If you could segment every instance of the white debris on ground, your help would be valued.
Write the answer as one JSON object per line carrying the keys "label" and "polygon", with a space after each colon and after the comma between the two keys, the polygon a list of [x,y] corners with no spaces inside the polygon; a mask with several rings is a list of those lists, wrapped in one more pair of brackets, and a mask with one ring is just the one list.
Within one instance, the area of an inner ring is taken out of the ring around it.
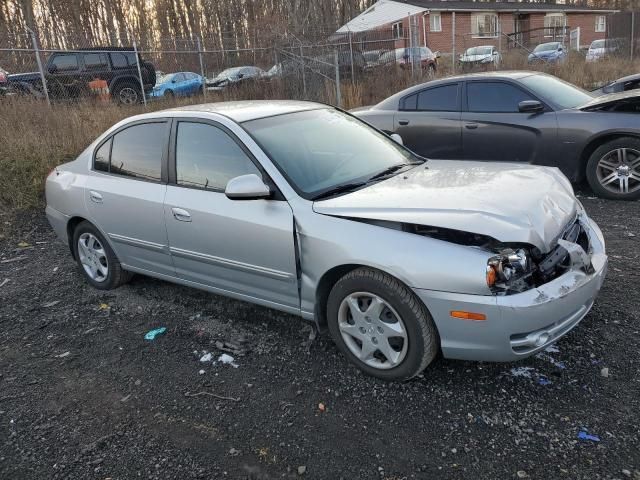
{"label": "white debris on ground", "polygon": [[535,373],[535,369],[532,367],[515,367],[517,368],[512,368],[510,371],[511,376],[518,377],[532,378],[533,374]]}
{"label": "white debris on ground", "polygon": [[211,361],[213,357],[211,353],[206,353],[200,357],[200,362],[204,363],[209,362]]}
{"label": "white debris on ground", "polygon": [[558,347],[554,344],[547,346],[544,350],[545,352],[550,353],[559,353],[560,351]]}
{"label": "white debris on ground", "polygon": [[235,361],[234,357],[226,353],[221,354],[215,361],[213,354],[205,350],[201,352],[194,351],[194,355],[198,358],[201,363],[205,363],[212,362],[212,364],[223,363],[221,364],[230,365],[235,368],[238,368],[239,366]]}
{"label": "white debris on ground", "polygon": [[224,364],[228,364],[235,368],[237,368],[240,366],[234,362],[234,357],[225,353],[220,356],[217,361],[222,363]]}

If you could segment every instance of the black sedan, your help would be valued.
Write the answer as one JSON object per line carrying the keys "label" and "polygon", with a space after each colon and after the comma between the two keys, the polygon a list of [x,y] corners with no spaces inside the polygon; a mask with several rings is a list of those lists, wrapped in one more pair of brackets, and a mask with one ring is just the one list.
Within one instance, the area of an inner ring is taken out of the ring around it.
{"label": "black sedan", "polygon": [[406,145],[420,155],[431,158],[518,162],[557,167],[574,183],[586,178],[596,194],[605,198],[630,200],[640,198],[640,93],[629,92],[598,97],[550,75],[524,71],[520,72],[495,72],[450,77],[412,87],[396,94],[374,106],[356,110],[354,114],[385,132],[399,134]]}

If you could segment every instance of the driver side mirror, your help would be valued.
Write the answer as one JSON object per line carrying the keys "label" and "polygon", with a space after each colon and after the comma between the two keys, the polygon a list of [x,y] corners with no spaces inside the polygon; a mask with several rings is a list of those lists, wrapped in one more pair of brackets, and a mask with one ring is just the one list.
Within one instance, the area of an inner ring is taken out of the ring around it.
{"label": "driver side mirror", "polygon": [[394,133],[390,135],[391,139],[392,139],[397,143],[401,145],[403,145],[403,141],[402,137],[398,134],[396,133]]}
{"label": "driver side mirror", "polygon": [[232,200],[246,200],[267,199],[271,197],[272,193],[270,189],[257,174],[248,174],[236,177],[230,180],[227,184],[225,191],[225,195]]}
{"label": "driver side mirror", "polygon": [[544,111],[544,107],[540,101],[534,100],[526,100],[522,101],[518,104],[519,112],[524,113],[536,113]]}

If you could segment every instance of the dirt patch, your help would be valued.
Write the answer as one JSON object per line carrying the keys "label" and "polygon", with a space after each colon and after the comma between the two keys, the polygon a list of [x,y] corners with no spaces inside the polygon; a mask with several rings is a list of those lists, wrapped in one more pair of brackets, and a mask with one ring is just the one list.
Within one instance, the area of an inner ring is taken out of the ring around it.
{"label": "dirt patch", "polygon": [[[365,478],[627,478],[640,478],[640,327],[640,204],[580,198],[605,234],[611,266],[603,290],[591,313],[551,351],[516,364],[493,364],[437,360],[415,381],[390,385],[364,376],[346,362],[326,335],[309,344],[309,326],[293,316],[140,276],[127,285],[110,293],[94,290],[83,281],[65,246],[57,242],[41,213],[24,214],[11,222],[9,233],[0,244],[0,478],[102,479],[157,478]],[[201,360],[206,351],[215,361],[223,354],[232,355],[235,364]],[[143,340],[145,333],[161,326],[167,330],[152,341]],[[577,438],[581,429],[600,438],[599,442]]]}

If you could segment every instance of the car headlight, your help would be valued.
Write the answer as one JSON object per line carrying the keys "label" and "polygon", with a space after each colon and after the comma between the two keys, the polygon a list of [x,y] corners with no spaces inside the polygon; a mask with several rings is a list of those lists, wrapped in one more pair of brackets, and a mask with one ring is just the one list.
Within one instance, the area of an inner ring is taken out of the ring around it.
{"label": "car headlight", "polygon": [[523,249],[506,249],[488,260],[486,271],[486,279],[487,285],[495,292],[506,291],[513,289],[520,290],[516,284],[523,282],[524,278],[530,275],[532,267],[528,252]]}

